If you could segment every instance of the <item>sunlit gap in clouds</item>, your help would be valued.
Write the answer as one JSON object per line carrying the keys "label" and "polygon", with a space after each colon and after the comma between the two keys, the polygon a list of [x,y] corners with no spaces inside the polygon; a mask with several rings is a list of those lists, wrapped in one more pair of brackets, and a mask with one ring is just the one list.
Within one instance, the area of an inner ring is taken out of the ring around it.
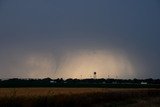
{"label": "sunlit gap in clouds", "polygon": [[[104,50],[93,50],[95,51],[87,50],[78,50],[80,51],[65,52],[67,53],[63,54],[62,58],[55,58],[57,57],[51,54],[33,54],[29,56],[28,57],[25,62],[25,71],[28,72],[28,77],[35,78],[42,78],[46,77],[55,78],[65,78],[63,79],[70,78],[93,78],[93,72],[97,72],[97,78],[131,78],[135,76],[134,72],[136,67],[134,67],[132,63],[127,56],[121,52],[115,52]],[[59,61],[56,60],[61,60]]]}

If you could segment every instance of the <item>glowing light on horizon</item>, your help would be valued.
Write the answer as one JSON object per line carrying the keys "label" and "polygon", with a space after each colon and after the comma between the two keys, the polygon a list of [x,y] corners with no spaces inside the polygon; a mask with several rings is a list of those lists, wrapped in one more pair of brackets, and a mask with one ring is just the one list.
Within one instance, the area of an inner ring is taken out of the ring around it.
{"label": "glowing light on horizon", "polygon": [[115,77],[124,78],[129,78],[134,76],[134,73],[135,67],[133,67],[131,62],[130,61],[127,56],[121,53],[109,51],[104,51],[98,50],[94,51],[86,50],[82,50],[80,51],[64,53],[65,57],[59,62],[60,66],[58,68],[56,72],[55,72],[57,65],[57,60],[55,60],[55,56],[54,55],[42,54],[35,54],[29,55],[26,59],[23,69],[20,70],[24,72],[27,74],[27,77],[34,78],[42,78],[46,77],[55,78],[93,78],[93,72],[97,72],[97,78],[107,78],[108,76],[111,78],[117,78]]}
{"label": "glowing light on horizon", "polygon": [[108,76],[108,75],[113,78],[119,77],[122,78],[129,78],[129,77],[134,75],[134,68],[129,60],[126,56],[116,53],[104,51],[94,51],[96,52],[88,51],[83,51],[81,52],[77,52],[71,55],[69,59],[64,62],[63,61],[63,65],[59,70],[59,72],[57,72],[58,77],[71,78],[93,78],[93,72],[96,71],[97,73],[97,77],[100,78],[107,78]]}

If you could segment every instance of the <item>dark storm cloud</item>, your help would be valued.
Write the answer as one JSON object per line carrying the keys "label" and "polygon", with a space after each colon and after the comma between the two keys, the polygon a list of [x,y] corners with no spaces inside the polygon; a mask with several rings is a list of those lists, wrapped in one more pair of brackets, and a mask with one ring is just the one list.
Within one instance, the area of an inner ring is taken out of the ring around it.
{"label": "dark storm cloud", "polygon": [[54,55],[57,63],[56,69],[58,69],[65,58],[65,53],[83,49],[88,49],[92,50],[101,49],[119,50],[127,53],[131,60],[135,66],[140,66],[139,71],[135,71],[139,77],[148,78],[146,77],[160,78],[160,69],[159,65],[160,63],[158,59],[160,55],[160,50],[159,46],[160,34],[160,2],[157,0],[143,0],[139,1],[133,0],[71,0],[56,0],[52,1],[46,0],[0,0],[0,68],[0,75],[8,77],[19,75],[26,76],[25,72],[19,74],[19,71],[25,68],[23,64],[25,57],[30,54],[35,54],[39,53],[46,54],[50,53]]}

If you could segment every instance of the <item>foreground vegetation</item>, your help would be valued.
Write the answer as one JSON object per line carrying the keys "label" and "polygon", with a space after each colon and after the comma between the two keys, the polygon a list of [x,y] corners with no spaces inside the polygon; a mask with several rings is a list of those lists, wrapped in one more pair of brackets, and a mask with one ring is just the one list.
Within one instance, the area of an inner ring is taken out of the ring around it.
{"label": "foreground vegetation", "polygon": [[128,106],[132,107],[137,106],[151,106],[158,107],[159,104],[160,106],[160,89],[124,89],[104,88],[1,88],[0,91],[0,107],[87,107],[102,107],[123,106]]}

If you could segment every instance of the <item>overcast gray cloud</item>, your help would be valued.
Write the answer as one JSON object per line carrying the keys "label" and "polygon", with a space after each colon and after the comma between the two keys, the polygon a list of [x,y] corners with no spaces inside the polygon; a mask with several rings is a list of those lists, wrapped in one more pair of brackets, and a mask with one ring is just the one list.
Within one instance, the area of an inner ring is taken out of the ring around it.
{"label": "overcast gray cloud", "polygon": [[67,77],[79,78],[81,74],[86,78],[91,76],[94,71],[98,72],[99,77],[108,77],[108,75],[114,77],[118,76],[121,78],[160,78],[160,64],[159,60],[160,54],[160,19],[160,2],[156,0],[102,0],[32,0],[0,0],[0,78],[21,77],[35,77],[39,78],[44,77],[48,77],[55,78],[60,77],[69,78]]}

